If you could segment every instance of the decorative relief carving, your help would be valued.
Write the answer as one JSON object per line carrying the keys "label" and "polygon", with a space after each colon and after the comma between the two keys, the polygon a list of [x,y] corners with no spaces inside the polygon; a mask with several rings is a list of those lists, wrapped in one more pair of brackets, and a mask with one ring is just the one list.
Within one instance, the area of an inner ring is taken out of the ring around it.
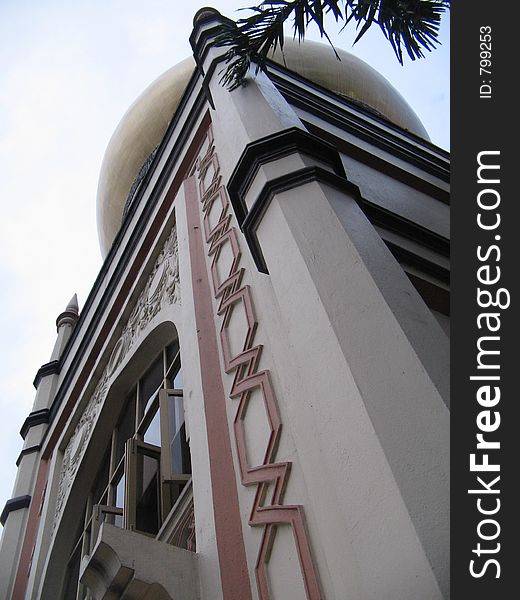
{"label": "decorative relief carving", "polygon": [[65,499],[74,479],[98,416],[109,389],[110,378],[139,338],[140,334],[166,303],[180,303],[180,292],[177,233],[174,226],[154,264],[153,268],[120,337],[113,348],[112,353],[93,394],[88,403],[65,449],[59,481],[54,522],[55,527],[61,514]]}
{"label": "decorative relief carving", "polygon": [[196,545],[195,522],[193,497],[183,510],[183,512],[180,517],[179,522],[173,533],[171,541],[172,544],[190,551],[195,552],[196,550]]}
{"label": "decorative relief carving", "polygon": [[108,391],[108,384],[109,378],[106,368],[76,427],[65,450],[62,465],[58,489],[54,525],[56,525],[58,518],[61,513],[66,495],[74,479],[80,461],[96,420]]}
{"label": "decorative relief carving", "polygon": [[151,320],[157,315],[165,302],[180,304],[180,295],[177,234],[174,226],[160,253],[148,278],[144,289],[141,293],[120,337],[113,350],[108,365],[110,375],[114,372]]}
{"label": "decorative relief carving", "polygon": [[[234,420],[234,434],[242,485],[257,486],[248,525],[264,528],[255,568],[259,600],[270,600],[267,568],[272,547],[275,542],[276,530],[279,525],[288,525],[292,528],[297,549],[302,579],[305,587],[307,600],[320,600],[321,595],[306,527],[303,505],[284,505],[284,493],[290,474],[291,462],[278,462],[276,458],[277,449],[282,430],[282,424],[275,393],[268,370],[258,370],[262,346],[254,343],[257,326],[251,286],[241,284],[245,268],[240,266],[241,254],[238,231],[233,227],[229,207],[230,203],[225,187],[221,185],[218,160],[214,150],[211,128],[207,134],[207,150],[202,152],[197,163],[197,172],[205,238],[211,263],[211,274],[214,297],[220,302],[217,313],[221,318],[220,341],[226,373],[234,373],[234,378],[229,394],[230,398],[239,400]],[[251,394],[257,390],[261,393],[270,429],[262,464],[249,464],[247,452],[247,437],[244,421]],[[239,307],[244,311],[246,326],[243,349],[233,356],[229,336],[229,328],[232,312]],[[233,257],[229,271],[224,276],[220,276],[219,261],[222,250],[226,244]],[[212,225],[209,218],[215,205],[219,211],[218,222]],[[212,170],[214,177],[208,177]]]}

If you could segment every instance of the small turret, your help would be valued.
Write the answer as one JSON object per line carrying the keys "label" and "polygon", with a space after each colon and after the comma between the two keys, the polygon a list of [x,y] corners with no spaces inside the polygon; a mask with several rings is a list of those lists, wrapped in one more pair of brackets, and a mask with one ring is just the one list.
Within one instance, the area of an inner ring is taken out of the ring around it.
{"label": "small turret", "polygon": [[63,312],[57,317],[56,324],[58,332],[63,325],[68,324],[74,326],[77,321],[79,317],[79,310],[78,303],[77,294],[75,293],[69,302],[64,312]]}
{"label": "small turret", "polygon": [[34,385],[37,391],[31,412],[23,423],[20,433],[24,441],[23,448],[16,462],[18,470],[13,490],[13,496],[7,502],[0,516],[0,522],[3,526],[2,547],[3,556],[10,558],[3,561],[0,571],[0,596],[4,597],[5,592],[13,585],[15,568],[20,556],[22,542],[26,531],[29,508],[32,502],[41,502],[43,491],[35,488],[35,475],[40,456],[42,444],[49,421],[50,409],[56,392],[57,380],[61,368],[60,358],[79,317],[79,312],[77,296],[75,293],[64,310],[57,318],[56,323],[58,335],[49,362],[41,366],[36,375]]}
{"label": "small turret", "polygon": [[59,314],[56,320],[56,324],[58,335],[51,357],[51,361],[59,360],[65,346],[74,328],[79,317],[79,311],[77,294],[74,294],[63,312]]}

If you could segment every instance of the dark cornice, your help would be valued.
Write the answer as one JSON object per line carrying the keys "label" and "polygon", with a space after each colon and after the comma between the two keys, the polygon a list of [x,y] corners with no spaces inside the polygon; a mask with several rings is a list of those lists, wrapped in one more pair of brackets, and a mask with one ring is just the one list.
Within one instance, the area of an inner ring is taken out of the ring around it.
{"label": "dark cornice", "polygon": [[[333,185],[351,193],[371,223],[384,229],[395,233],[445,257],[449,257],[450,248],[449,240],[420,225],[363,198],[357,186],[347,181],[339,153],[335,146],[317,136],[299,128],[292,128],[269,135],[246,146],[230,178],[227,188],[237,221],[244,234],[257,267],[262,272],[268,272],[255,232],[259,222],[274,194],[316,180]],[[245,197],[249,188],[261,165],[296,153],[307,156],[330,166],[332,173],[321,167],[308,167],[280,177],[266,184],[251,209],[247,208]],[[386,242],[394,255],[449,283],[449,271],[443,267],[394,244]]]}
{"label": "dark cornice", "polygon": [[[389,153],[433,175],[446,182],[450,180],[449,161],[449,154],[432,144],[376,115],[370,111],[364,110],[346,98],[337,95],[322,87],[275,63],[269,62],[269,77],[289,103],[324,120]],[[318,90],[320,94],[334,98],[333,102],[313,94],[311,90]],[[364,111],[370,118],[363,116]]]}
{"label": "dark cornice", "polygon": [[[190,36],[189,41],[192,48],[194,58],[198,67],[202,69],[202,66],[211,46],[211,40],[215,38],[220,32],[222,24],[228,24],[232,26],[236,26],[234,21],[222,15],[215,9],[208,8],[199,10],[194,17],[194,27]],[[203,31],[200,31],[205,24],[216,23],[216,25],[208,28]]]}
{"label": "dark cornice", "polygon": [[6,503],[0,516],[0,523],[4,526],[9,514],[14,511],[26,508],[30,505],[31,497],[32,496],[26,495],[22,496],[19,496],[8,500]]}
{"label": "dark cornice", "polygon": [[20,452],[16,461],[16,466],[18,467],[23,457],[30,454],[34,453],[39,452],[41,448],[40,444],[25,448]]}
{"label": "dark cornice", "polygon": [[366,216],[372,224],[394,232],[425,247],[435,251],[445,257],[450,257],[450,240],[414,222],[384,208],[376,204],[363,199],[361,203],[361,207]]}
{"label": "dark cornice", "polygon": [[362,147],[342,138],[328,130],[320,127],[308,121],[303,120],[304,124],[309,131],[325,139],[331,143],[344,155],[355,159],[375,169],[380,172],[389,176],[445,204],[450,205],[450,194],[448,190],[416,174],[411,170],[405,168],[398,165],[379,154],[371,153]]}
{"label": "dark cornice", "polygon": [[[343,177],[317,166],[310,166],[267,182],[262,189],[257,199],[243,220],[241,227],[255,264],[260,272],[268,274],[268,269],[256,234],[256,230],[272,199],[275,195],[314,181],[329,185],[350,194],[359,205],[373,224],[374,211],[367,211],[367,204],[360,195],[359,188]],[[413,223],[381,209],[385,219],[378,218],[377,223],[425,246],[433,249],[445,256],[449,254],[449,241]],[[450,270],[400,246],[386,240],[386,244],[396,259],[417,268],[422,272],[430,275],[449,285],[450,279]],[[370,209],[380,209],[374,205],[371,205]]]}
{"label": "dark cornice", "polygon": [[[198,11],[194,18],[194,28],[189,38],[197,68],[202,76],[202,88],[208,102],[213,110],[215,106],[210,90],[209,83],[215,71],[218,64],[224,61],[224,51],[221,55],[214,58],[204,71],[203,65],[212,46],[212,40],[221,33],[222,24],[227,24],[236,28],[235,22],[219,13],[216,9],[210,8],[203,8]],[[216,25],[201,31],[202,26],[211,23],[216,23]]]}
{"label": "dark cornice", "polygon": [[40,424],[45,424],[49,423],[50,419],[50,411],[47,407],[46,408],[31,412],[25,420],[21,428],[20,433],[21,437],[25,439],[29,429]]}
{"label": "dark cornice", "polygon": [[50,375],[57,374],[60,372],[61,365],[59,360],[55,360],[47,363],[41,366],[37,372],[33,382],[33,386],[37,389],[42,378]]}
{"label": "dark cornice", "polygon": [[279,177],[265,183],[261,191],[244,220],[241,227],[257,267],[259,271],[267,274],[268,270],[256,234],[256,230],[262,217],[267,209],[272,199],[275,195],[314,181],[318,181],[340,189],[352,195],[356,200],[360,199],[359,188],[341,176],[318,166],[309,166]]}
{"label": "dark cornice", "polygon": [[240,227],[245,219],[248,211],[244,199],[250,186],[260,167],[264,164],[297,153],[305,155],[330,165],[334,172],[339,176],[344,176],[344,170],[339,154],[333,145],[314,135],[302,129],[294,127],[283,131],[279,131],[251,143],[246,146],[230,178],[227,186],[232,205]]}
{"label": "dark cornice", "polygon": [[415,267],[420,271],[426,274],[430,275],[444,283],[445,285],[449,286],[450,282],[450,270],[447,268],[439,264],[425,258],[395,243],[388,240],[384,240],[391,253],[399,263],[404,264],[402,263]]}

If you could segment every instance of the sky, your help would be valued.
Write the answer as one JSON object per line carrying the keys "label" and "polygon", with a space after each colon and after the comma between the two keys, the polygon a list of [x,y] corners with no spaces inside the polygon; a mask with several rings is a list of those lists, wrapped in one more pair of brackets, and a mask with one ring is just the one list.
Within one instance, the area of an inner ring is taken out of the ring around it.
{"label": "sky", "polygon": [[[106,146],[125,110],[149,83],[170,67],[192,53],[188,42],[194,13],[202,6],[211,5],[230,18],[239,18],[238,8],[255,4],[254,0],[214,0],[182,2],[173,0],[0,0],[0,409],[1,420],[0,451],[0,512],[11,494],[16,474],[15,461],[23,445],[19,429],[32,408],[35,392],[32,382],[39,367],[49,361],[56,336],[56,318],[65,308],[74,293],[78,294],[80,312],[102,264],[96,229],[96,191],[100,167]],[[421,119],[434,143],[449,150],[449,18],[445,18],[441,29],[442,46],[421,60],[400,65],[380,31],[370,31],[354,48],[352,27],[339,34],[339,27],[329,22],[327,29],[334,44],[361,57],[385,76],[403,95]],[[312,30],[308,37],[319,41],[319,34]]]}

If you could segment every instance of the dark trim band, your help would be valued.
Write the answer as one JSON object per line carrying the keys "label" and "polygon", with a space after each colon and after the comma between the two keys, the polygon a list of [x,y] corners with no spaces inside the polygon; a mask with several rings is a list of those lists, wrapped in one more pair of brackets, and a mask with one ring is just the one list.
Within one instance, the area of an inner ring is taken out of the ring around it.
{"label": "dark trim band", "polygon": [[7,500],[7,501],[0,516],[0,523],[4,526],[9,514],[14,511],[22,509],[29,507],[31,499],[31,495],[23,495]]}
{"label": "dark trim band", "polygon": [[318,181],[350,193],[358,203],[361,197],[358,187],[339,175],[317,166],[303,168],[289,174],[273,179],[265,184],[249,212],[243,221],[241,227],[257,268],[260,272],[268,274],[268,269],[256,235],[256,230],[271,201],[275,195],[312,182]]}
{"label": "dark trim band", "polygon": [[30,428],[36,426],[40,424],[45,424],[49,423],[50,411],[47,407],[46,408],[31,412],[25,420],[21,428],[20,433],[21,436],[24,440]]}
{"label": "dark trim band", "polygon": [[16,461],[16,466],[18,467],[23,457],[30,454],[34,453],[39,452],[41,448],[41,444],[37,444],[39,445],[36,445],[25,448],[20,452]]}
{"label": "dark trim band", "polygon": [[450,257],[450,240],[414,222],[388,210],[376,204],[363,199],[361,205],[362,210],[372,224],[394,232],[425,247],[435,251],[445,257]]}
{"label": "dark trim band", "polygon": [[[269,60],[269,76],[284,97],[290,104],[318,117],[403,160],[414,165],[446,182],[450,181],[449,154],[434,145],[386,120],[379,118],[371,111],[364,110],[347,99],[335,95],[333,100],[341,102],[342,108],[320,96],[319,101],[310,89],[303,89],[302,84],[330,97],[330,91],[292,72]],[[386,129],[393,129],[399,136],[382,128],[377,121],[384,125]],[[365,117],[363,113],[370,116],[371,120]],[[406,140],[401,136],[406,136]]]}
{"label": "dark trim band", "polygon": [[419,191],[428,195],[444,204],[450,205],[450,192],[446,189],[434,184],[433,182],[399,166],[376,153],[372,153],[361,147],[334,134],[329,131],[318,126],[310,121],[302,120],[306,128],[311,132],[319,136],[333,144],[341,154],[354,159]]}
{"label": "dark trim band", "polygon": [[[395,233],[437,253],[441,256],[448,258],[450,254],[450,240],[420,225],[363,198],[358,187],[347,180],[345,174],[341,157],[335,145],[313,134],[298,128],[291,128],[265,137],[247,145],[231,175],[227,186],[232,206],[239,225],[244,234],[256,265],[260,272],[269,273],[255,232],[259,222],[274,194],[318,179],[352,193],[368,219],[374,225]],[[265,184],[250,211],[245,202],[245,197],[261,165],[297,153],[308,156],[331,167],[334,173],[320,167],[307,167],[283,176]],[[444,282],[449,283],[449,270],[394,245],[390,248],[394,255],[398,252],[402,259],[406,253],[406,259]]]}
{"label": "dark trim band", "polygon": [[42,365],[37,372],[33,382],[33,386],[37,389],[42,378],[51,375],[60,373],[61,365],[59,360],[55,360],[49,362]]}
{"label": "dark trim band", "polygon": [[405,265],[409,265],[415,267],[425,274],[431,275],[448,286],[450,285],[450,270],[441,265],[431,261],[388,240],[383,240],[394,257],[403,267],[406,271]]}
{"label": "dark trim band", "polygon": [[245,219],[248,212],[244,198],[260,167],[264,164],[293,154],[300,153],[331,166],[335,174],[344,178],[345,174],[341,159],[335,147],[317,136],[299,128],[293,127],[267,136],[248,144],[244,150],[229,180],[227,188],[236,217],[240,227]]}

